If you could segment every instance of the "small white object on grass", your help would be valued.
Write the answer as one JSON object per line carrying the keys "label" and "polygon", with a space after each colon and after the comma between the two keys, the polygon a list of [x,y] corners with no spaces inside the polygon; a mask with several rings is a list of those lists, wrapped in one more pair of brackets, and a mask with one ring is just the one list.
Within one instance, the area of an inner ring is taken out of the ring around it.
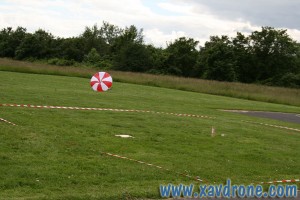
{"label": "small white object on grass", "polygon": [[221,134],[222,137],[226,136],[224,135],[226,134]]}
{"label": "small white object on grass", "polygon": [[116,137],[127,138],[135,138],[133,136],[129,135],[115,135]]}

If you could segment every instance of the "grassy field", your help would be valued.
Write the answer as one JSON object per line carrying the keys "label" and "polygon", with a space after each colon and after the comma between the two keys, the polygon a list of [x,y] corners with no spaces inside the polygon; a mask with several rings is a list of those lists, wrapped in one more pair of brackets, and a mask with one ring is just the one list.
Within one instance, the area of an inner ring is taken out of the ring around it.
{"label": "grassy field", "polygon": [[[139,73],[113,71],[109,71],[113,76],[115,81],[129,83],[152,86],[189,91],[232,97],[267,102],[291,105],[300,106],[300,90],[296,89],[276,87],[272,87],[260,85],[224,82],[187,78]],[[69,76],[88,78],[99,70],[86,67],[69,67],[55,66],[38,63],[33,63],[2,58],[0,58],[0,70],[5,71],[10,71],[27,73],[46,74]]]}
{"label": "grassy field", "polygon": [[[7,103],[40,105],[135,109],[164,112],[187,113],[216,117],[215,119],[195,118],[161,114],[147,113],[76,110],[0,107],[0,117],[19,125],[15,126],[0,121],[0,199],[132,199],[136,198],[153,199],[159,198],[159,185],[171,183],[200,184],[195,181],[177,174],[176,172],[188,173],[206,180],[210,183],[224,183],[228,177],[235,184],[249,184],[255,182],[283,179],[300,178],[300,132],[242,122],[242,120],[280,125],[299,129],[300,125],[224,112],[218,109],[238,109],[300,112],[300,107],[254,101],[155,87],[115,82],[112,89],[105,93],[97,93],[91,90],[88,78],[6,72],[0,71],[0,104]],[[170,169],[166,171],[138,163],[101,154],[101,152],[108,152],[151,163]],[[129,134],[135,137],[126,139],[115,137],[116,134]],[[216,136],[211,138],[211,127],[216,127]]]}

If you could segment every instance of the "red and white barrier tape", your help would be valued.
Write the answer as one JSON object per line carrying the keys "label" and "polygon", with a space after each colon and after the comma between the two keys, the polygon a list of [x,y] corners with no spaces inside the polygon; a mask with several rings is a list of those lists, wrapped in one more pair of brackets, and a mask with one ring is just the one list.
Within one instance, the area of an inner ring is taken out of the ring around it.
{"label": "red and white barrier tape", "polygon": [[202,118],[215,119],[215,117],[206,116],[202,115],[187,114],[183,114],[164,112],[151,111],[143,110],[136,110],[120,109],[102,108],[93,108],[75,107],[56,106],[49,106],[33,105],[27,104],[29,105],[23,104],[0,104],[0,106],[13,107],[18,107],[37,108],[56,109],[60,109],[79,110],[91,110],[104,111],[123,112],[137,112],[148,113],[161,114],[172,115],[180,117],[191,117]]}
{"label": "red and white barrier tape", "polygon": [[293,179],[289,180],[279,180],[264,182],[258,182],[258,184],[266,184],[281,183],[293,183],[300,182],[300,179]]}
{"label": "red and white barrier tape", "polygon": [[278,128],[283,129],[291,130],[295,131],[300,132],[300,129],[293,128],[282,126],[275,125],[263,123],[258,122],[254,122],[242,120],[244,122],[249,123],[262,125],[267,126]]}
{"label": "red and white barrier tape", "polygon": [[[199,115],[187,114],[180,114],[176,113],[160,112],[153,111],[139,110],[129,110],[121,109],[99,108],[92,108],[76,107],[54,106],[42,106],[38,105],[10,104],[0,104],[0,106],[15,107],[39,108],[54,109],[59,109],[80,110],[90,110],[105,111],[126,112],[141,112],[159,114],[164,114],[178,116],[205,118],[213,119],[216,117],[203,116]],[[158,168],[163,170],[172,172],[170,169],[164,168],[160,166],[145,162],[126,157],[114,154],[103,152],[101,153],[103,154],[118,158],[132,161],[138,163]],[[269,124],[263,123],[253,122],[241,120],[244,122],[268,126],[278,128],[296,131],[300,132],[300,130],[298,129],[287,127]],[[293,179],[289,180],[280,180],[265,182],[258,182],[258,184],[263,184],[284,183],[293,183],[300,182],[300,179]],[[176,174],[190,178],[196,180],[200,182],[208,182],[196,177],[194,177],[188,174],[183,173],[175,172]],[[0,121],[3,121],[12,125],[17,126],[17,125],[2,118],[0,118]]]}
{"label": "red and white barrier tape", "polygon": [[18,126],[17,125],[13,123],[2,118],[0,118],[0,122],[1,121],[5,122],[14,126]]}
{"label": "red and white barrier tape", "polygon": [[194,177],[190,175],[185,173],[175,172],[167,168],[162,167],[157,165],[145,162],[138,160],[137,160],[123,156],[122,156],[115,154],[105,152],[101,152],[102,154],[118,158],[127,160],[142,164],[152,167],[153,167],[166,171],[173,172],[181,176],[187,177],[194,180],[201,182],[208,182],[204,180],[203,180],[198,177]]}
{"label": "red and white barrier tape", "polygon": [[[160,166],[134,159],[123,156],[122,156],[115,154],[105,152],[101,152],[102,154],[114,157],[131,161],[142,164],[149,166],[158,168],[159,169],[171,172],[173,172],[173,171],[167,168],[164,168]],[[283,183],[293,183],[300,182],[300,179],[293,179],[289,180],[279,180],[263,182],[258,182],[255,184],[266,184]],[[194,177],[188,174],[183,173],[175,172],[177,174],[200,182],[204,182],[208,184],[208,181],[201,179],[198,177]],[[255,183],[250,183],[253,184]]]}

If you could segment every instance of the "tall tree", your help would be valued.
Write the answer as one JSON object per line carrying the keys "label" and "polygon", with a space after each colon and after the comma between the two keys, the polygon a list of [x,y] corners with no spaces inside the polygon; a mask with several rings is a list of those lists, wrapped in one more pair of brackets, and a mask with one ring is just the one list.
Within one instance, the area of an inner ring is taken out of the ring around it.
{"label": "tall tree", "polygon": [[26,29],[22,27],[17,27],[16,30],[14,30],[10,27],[6,28],[5,28],[0,31],[0,57],[9,57],[14,58],[15,56],[16,50],[21,43],[24,38],[25,38],[26,34]]}
{"label": "tall tree", "polygon": [[200,50],[201,58],[201,63],[204,67],[204,71],[203,78],[221,81],[236,81],[237,79],[236,67],[236,63],[233,46],[231,41],[229,40],[228,36],[211,36],[209,42],[206,42],[204,47]]}
{"label": "tall tree", "polygon": [[256,80],[261,81],[277,77],[289,72],[295,72],[296,68],[296,56],[297,49],[296,42],[288,35],[286,30],[277,30],[273,28],[269,27],[262,27],[262,31],[255,31],[249,36],[250,42],[250,50],[254,57],[256,64],[258,68],[256,72]]}
{"label": "tall tree", "polygon": [[16,51],[16,57],[17,59],[21,59],[31,57],[39,59],[47,58],[52,57],[51,52],[52,45],[54,38],[52,34],[45,31],[41,29],[40,29],[31,34],[27,34],[18,47]]}
{"label": "tall tree", "polygon": [[84,55],[83,45],[84,47],[83,41],[81,38],[77,37],[72,37],[74,38],[67,38],[62,40],[60,45],[60,49],[61,57],[68,60],[74,60],[78,62],[82,62],[84,58],[85,53]]}
{"label": "tall tree", "polygon": [[123,32],[115,41],[112,47],[112,52],[114,56],[114,68],[118,70],[143,72],[148,70],[151,65],[150,52],[143,43],[143,29],[138,30],[135,26],[131,25],[130,27],[126,27]]}
{"label": "tall tree", "polygon": [[168,73],[165,67],[164,67],[168,58],[169,54],[164,50],[166,49],[154,47],[153,45],[147,45],[146,47],[149,52],[150,59],[151,65],[148,67],[150,67],[148,70],[149,73],[160,74],[168,74]]}
{"label": "tall tree", "polygon": [[167,72],[176,75],[181,75],[183,76],[196,77],[200,75],[197,73],[199,54],[198,50],[196,49],[199,42],[191,38],[181,37],[177,39],[173,42],[172,42],[167,46],[166,51],[168,53],[168,57],[165,64],[166,66]]}
{"label": "tall tree", "polygon": [[80,38],[82,41],[84,54],[88,54],[91,50],[91,49],[95,48],[100,55],[104,55],[107,54],[109,50],[109,46],[108,45],[102,37],[100,28],[99,30],[97,25],[95,25],[91,27],[86,27],[84,32],[83,33],[80,37]]}
{"label": "tall tree", "polygon": [[234,54],[234,59],[236,63],[236,71],[238,79],[238,81],[248,83],[253,82],[256,80],[256,76],[258,68],[254,61],[254,58],[250,48],[250,41],[249,37],[244,36],[242,33],[238,32],[236,37],[232,39],[232,42]]}
{"label": "tall tree", "polygon": [[103,38],[104,41],[111,46],[112,46],[116,39],[122,34],[123,31],[124,30],[115,25],[113,25],[107,22],[103,22],[103,23],[99,31],[100,37]]}

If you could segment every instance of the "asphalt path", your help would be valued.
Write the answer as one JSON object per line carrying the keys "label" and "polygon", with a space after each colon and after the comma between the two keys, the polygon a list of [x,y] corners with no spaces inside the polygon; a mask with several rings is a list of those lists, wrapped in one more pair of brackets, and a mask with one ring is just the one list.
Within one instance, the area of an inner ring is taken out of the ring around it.
{"label": "asphalt path", "polygon": [[[222,110],[224,111],[237,113],[246,115],[251,116],[266,118],[278,120],[288,122],[296,123],[300,124],[300,114],[294,113],[288,113],[274,112],[256,111],[236,110]],[[267,197],[269,198],[261,198],[266,200],[281,199],[294,199],[294,200],[298,199],[300,200],[300,192],[298,189],[297,196],[298,197],[289,198],[283,197],[285,198],[279,198],[277,197],[273,198]],[[229,199],[227,198],[201,198],[204,200],[204,199],[208,200],[214,200]],[[249,200],[254,200],[259,198],[243,198]],[[186,198],[190,200],[196,199],[197,198]],[[229,198],[232,199],[242,199],[240,198]],[[182,199],[186,200],[185,198]]]}
{"label": "asphalt path", "polygon": [[223,110],[225,111],[238,113],[250,116],[260,117],[265,118],[273,119],[282,121],[287,122],[297,123],[300,124],[300,114],[294,113],[288,113],[274,112],[256,111],[235,110],[234,110]]}

